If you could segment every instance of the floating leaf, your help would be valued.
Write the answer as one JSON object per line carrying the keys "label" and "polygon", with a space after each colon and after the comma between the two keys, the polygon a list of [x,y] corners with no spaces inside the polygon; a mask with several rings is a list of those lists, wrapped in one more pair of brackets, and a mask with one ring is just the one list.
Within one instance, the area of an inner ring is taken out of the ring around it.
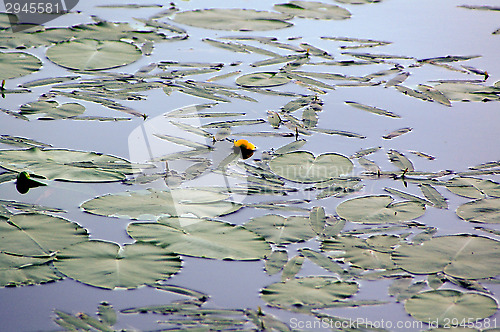
{"label": "floating leaf", "polygon": [[23,137],[7,135],[0,135],[0,143],[2,143],[12,145],[19,147],[52,147],[52,145],[44,143],[31,139]]}
{"label": "floating leaf", "polygon": [[6,53],[0,52],[0,81],[7,80],[23,76],[30,74],[39,70],[43,63],[36,57],[30,54],[22,52],[16,52]]}
{"label": "floating leaf", "polygon": [[86,212],[105,216],[122,217],[134,219],[155,220],[164,216],[180,216],[191,214],[201,218],[218,216],[228,214],[236,211],[243,206],[240,204],[231,202],[226,200],[227,195],[205,190],[185,189],[176,189],[165,191],[159,191],[154,189],[150,189],[145,191],[127,192],[116,194],[109,194],[92,199],[80,205]]}
{"label": "floating leaf", "polygon": [[351,101],[346,101],[345,103],[356,108],[376,114],[394,118],[400,118],[400,116],[391,112],[375,107]]}
{"label": "floating leaf", "polygon": [[387,187],[383,189],[391,194],[395,195],[407,200],[414,201],[418,202],[425,205],[433,205],[433,203],[425,199],[408,193],[392,188],[389,188]]}
{"label": "floating leaf", "polygon": [[58,271],[71,278],[92,286],[109,289],[120,288],[135,288],[141,285],[153,283],[157,281],[166,279],[180,270],[181,266],[181,261],[179,257],[162,248],[144,243],[137,243],[120,246],[114,243],[97,240],[93,240],[77,244],[60,251],[54,264]]}
{"label": "floating leaf", "polygon": [[404,156],[404,155],[399,152],[394,150],[391,150],[387,152],[388,157],[391,162],[392,163],[401,170],[405,171],[406,170],[411,171],[409,172],[414,171],[414,167],[410,160]]}
{"label": "floating leaf", "polygon": [[269,214],[264,216],[252,218],[249,222],[245,224],[245,228],[246,228],[264,237],[268,242],[278,244],[285,244],[299,242],[308,240],[317,235],[312,229],[309,222],[309,218],[306,217],[294,216],[286,218],[282,216],[271,214]]}
{"label": "floating leaf", "polygon": [[259,11],[251,9],[205,9],[201,10],[188,11],[176,13],[174,21],[178,23],[202,28],[219,30],[254,31],[262,31],[286,28],[292,26],[293,24],[285,21],[292,17],[291,15],[265,11]]}
{"label": "floating leaf", "polygon": [[88,240],[88,235],[86,230],[75,223],[63,218],[43,214],[31,213],[29,214],[18,214],[14,215],[6,222],[0,223],[0,232],[2,235],[2,240],[0,244],[0,250],[7,253],[29,256],[47,256],[62,249],[77,243]]}
{"label": "floating leaf", "polygon": [[60,104],[56,101],[39,101],[34,103],[25,104],[20,107],[20,113],[23,115],[29,115],[36,114],[39,120],[47,120],[64,119],[74,117],[82,114],[85,112],[85,108],[83,105],[76,103],[68,103]]}
{"label": "floating leaf", "polygon": [[455,177],[447,182],[446,186],[448,190],[457,195],[458,195],[470,198],[474,198],[478,199],[486,196],[495,197],[500,197],[500,183],[494,182],[490,180],[485,180],[476,178],[468,177]]}
{"label": "floating leaf", "polygon": [[273,275],[277,273],[282,270],[285,265],[288,261],[288,255],[286,250],[275,250],[266,258],[265,263],[265,270],[268,275]]}
{"label": "floating leaf", "polygon": [[297,17],[304,18],[320,19],[333,20],[338,20],[347,19],[351,17],[351,13],[347,10],[341,7],[334,5],[319,2],[309,1],[291,1],[287,3],[278,4],[274,5],[274,9],[280,12],[293,15]]}
{"label": "floating leaf", "polygon": [[376,224],[381,223],[387,223],[407,221],[420,217],[425,213],[425,205],[414,201],[405,201],[397,203],[393,203],[393,200],[390,196],[384,195],[378,196],[365,196],[352,199],[345,201],[338,205],[336,210],[338,215],[345,219],[353,222],[368,223],[372,223]]}
{"label": "floating leaf", "polygon": [[448,205],[445,198],[433,187],[431,185],[425,184],[421,184],[420,187],[422,192],[427,199],[432,202],[434,207],[441,209],[447,209]]}
{"label": "floating leaf", "polygon": [[386,88],[401,84],[402,83],[411,75],[408,72],[404,72],[397,75],[388,81],[385,86]]}
{"label": "floating leaf", "polygon": [[143,53],[135,45],[120,41],[112,41],[106,40],[102,41],[90,39],[78,39],[72,41],[54,45],[47,50],[46,55],[51,61],[63,67],[75,70],[100,70],[120,67],[131,63],[139,59]]}
{"label": "floating leaf", "polygon": [[380,171],[380,169],[378,165],[374,162],[363,157],[361,157],[358,159],[358,163],[369,172],[378,174]]}
{"label": "floating leaf", "polygon": [[116,312],[112,306],[112,305],[104,301],[99,304],[97,314],[100,320],[101,321],[106,324],[113,326],[117,321]]}
{"label": "floating leaf", "polygon": [[496,198],[492,199],[481,199],[466,203],[458,207],[457,214],[460,218],[470,222],[487,223],[500,223],[500,198]]}
{"label": "floating leaf", "polygon": [[295,151],[301,148],[307,141],[302,139],[298,140],[297,140],[285,145],[279,148],[274,151],[275,154],[285,154],[290,152]]}
{"label": "floating leaf", "polygon": [[408,128],[403,128],[393,131],[390,133],[386,135],[382,136],[382,138],[387,139],[391,139],[400,136],[409,132],[412,131],[412,128],[406,127]]}
{"label": "floating leaf", "polygon": [[9,254],[4,252],[0,252],[0,287],[7,287],[29,285],[40,284],[54,281],[62,279],[49,264],[50,260],[43,258],[29,257]]}
{"label": "floating leaf", "polygon": [[261,290],[261,298],[271,306],[284,307],[299,307],[306,306],[312,308],[327,308],[337,301],[345,299],[351,296],[358,291],[358,284],[353,282],[344,282],[332,277],[305,277],[292,279],[285,282],[277,283],[272,284]]}
{"label": "floating leaf", "polygon": [[272,171],[283,178],[296,182],[307,183],[312,183],[326,181],[339,176],[349,174],[353,168],[352,162],[346,157],[339,154],[331,153],[322,154],[316,157],[312,153],[305,151],[298,151],[280,155],[272,159],[269,164]]}
{"label": "floating leaf", "polygon": [[59,149],[41,149],[36,146],[27,150],[4,150],[0,151],[0,166],[6,169],[17,172],[27,171],[43,177],[49,180],[59,180],[79,182],[102,182],[119,181],[125,179],[124,173],[128,174],[132,173],[132,164],[126,160],[108,155],[89,152],[78,151]]}
{"label": "floating leaf", "polygon": [[451,107],[452,105],[449,99],[442,93],[438,90],[430,86],[420,84],[418,87],[421,91],[435,101],[446,106]]}
{"label": "floating leaf", "polygon": [[298,255],[289,260],[284,266],[283,268],[281,281],[284,282],[294,277],[299,272],[302,267],[303,262],[304,260],[304,256]]}
{"label": "floating leaf", "polygon": [[333,273],[337,273],[337,274],[342,276],[345,271],[340,265],[328,257],[319,252],[312,250],[308,248],[299,249],[302,255],[303,255],[312,262],[323,268],[328,271]]}
{"label": "floating leaf", "polygon": [[474,321],[475,322],[495,314],[498,307],[496,300],[489,296],[476,293],[466,293],[455,290],[447,289],[445,290],[435,290],[423,292],[413,296],[405,302],[405,309],[416,320],[441,326],[450,326],[450,322]]}
{"label": "floating leaf", "polygon": [[287,77],[277,72],[258,72],[256,73],[252,73],[240,76],[236,80],[236,84],[245,87],[268,87],[284,85],[290,81]]}
{"label": "floating leaf", "polygon": [[373,147],[375,148],[370,148],[361,150],[356,152],[352,157],[353,158],[358,158],[363,157],[376,152],[382,148],[380,147]]}
{"label": "floating leaf", "polygon": [[479,236],[464,234],[436,237],[424,242],[420,245],[401,245],[392,255],[392,260],[401,268],[409,272],[417,274],[429,274],[442,272],[453,277],[467,279],[478,279],[497,276],[500,272],[500,242],[489,238]]}
{"label": "floating leaf", "polygon": [[165,248],[173,252],[184,255],[206,258],[224,259],[233,260],[257,260],[262,258],[270,253],[270,246],[262,238],[242,227],[238,226],[234,226],[227,223],[193,218],[161,218],[158,223],[133,223],[128,226],[127,231],[133,238],[139,241],[152,243]]}

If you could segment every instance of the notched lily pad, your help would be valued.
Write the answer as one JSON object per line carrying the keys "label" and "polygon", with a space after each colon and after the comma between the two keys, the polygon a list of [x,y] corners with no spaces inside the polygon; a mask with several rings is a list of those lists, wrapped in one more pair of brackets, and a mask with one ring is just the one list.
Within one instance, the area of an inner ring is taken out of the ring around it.
{"label": "notched lily pad", "polygon": [[179,271],[181,267],[181,260],[178,256],[160,247],[144,243],[137,243],[121,246],[111,242],[94,240],[77,244],[60,251],[54,264],[58,271],[71,278],[92,286],[108,289],[121,288],[131,289],[146,284],[154,283],[168,278]]}
{"label": "notched lily pad", "polygon": [[259,236],[240,226],[234,226],[227,223],[194,218],[161,218],[158,223],[134,223],[130,224],[127,230],[130,236],[139,241],[152,243],[165,248],[170,251],[180,254],[197,257],[208,258],[236,260],[257,260],[262,258],[270,253],[270,246]]}
{"label": "notched lily pad", "polygon": [[338,205],[336,210],[338,215],[343,218],[352,222],[369,223],[387,223],[407,221],[420,217],[425,213],[425,205],[415,201],[406,201],[394,203],[392,197],[385,195],[378,196],[367,196],[355,198],[345,201]]}
{"label": "notched lily pad", "polygon": [[29,257],[9,254],[4,252],[0,252],[0,287],[7,287],[29,285],[40,284],[54,281],[62,279],[49,264],[52,259],[43,258]]}
{"label": "notched lily pad", "polygon": [[413,318],[426,323],[432,322],[434,324],[441,326],[450,325],[451,322],[464,322],[470,321],[475,322],[493,315],[499,307],[495,299],[487,295],[476,293],[466,293],[455,290],[447,289],[445,290],[435,290],[423,292],[413,296],[405,302],[405,309]]}
{"label": "notched lily pad", "polygon": [[296,182],[305,183],[313,183],[326,181],[339,176],[349,174],[353,168],[353,163],[346,157],[342,155],[334,153],[330,153],[322,154],[316,157],[311,152],[305,151],[297,151],[280,155],[272,159],[269,164],[272,171],[283,178]]}
{"label": "notched lily pad", "polygon": [[343,282],[334,277],[327,277],[316,276],[312,277],[296,278],[285,282],[275,283],[268,286],[261,290],[261,298],[271,306],[280,307],[295,307],[322,308],[326,308],[338,301],[348,298],[358,291],[358,284],[354,282]]}
{"label": "notched lily pad", "polygon": [[199,10],[180,12],[175,15],[174,20],[176,22],[182,24],[209,29],[220,30],[251,31],[260,31],[280,29],[289,27],[293,25],[292,23],[285,21],[293,17],[290,15],[265,11],[260,11],[249,9],[205,9]]}
{"label": "notched lily pad", "polygon": [[56,101],[39,101],[26,104],[22,105],[20,108],[20,114],[25,115],[38,115],[37,120],[48,120],[65,119],[74,117],[82,114],[85,112],[85,108],[83,105],[76,103],[68,103],[60,104]]}
{"label": "notched lily pad", "polygon": [[102,70],[124,66],[138,60],[142,55],[141,50],[136,46],[132,44],[120,41],[112,41],[106,40],[102,41],[91,39],[77,39],[70,41],[54,45],[47,50],[46,55],[51,61],[65,68],[76,70]]}

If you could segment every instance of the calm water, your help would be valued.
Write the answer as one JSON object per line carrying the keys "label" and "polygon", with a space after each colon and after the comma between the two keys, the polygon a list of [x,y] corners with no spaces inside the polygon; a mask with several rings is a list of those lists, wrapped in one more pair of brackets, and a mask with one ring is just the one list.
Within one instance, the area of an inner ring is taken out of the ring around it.
{"label": "calm water", "polygon": [[[417,170],[436,171],[447,169],[461,171],[478,164],[498,159],[500,150],[498,139],[500,116],[498,103],[466,103],[454,102],[451,108],[406,97],[394,89],[386,89],[382,86],[362,88],[341,87],[322,96],[324,109],[320,116],[320,127],[351,131],[368,136],[365,140],[317,134],[307,138],[308,142],[304,148],[315,153],[332,152],[351,155],[360,149],[378,146],[399,151],[418,150],[437,157],[434,161],[411,156]],[[490,34],[500,27],[500,12],[474,11],[456,7],[463,4],[476,5],[485,3],[478,1],[386,0],[373,5],[345,5],[353,14],[352,19],[340,21],[293,19],[295,26],[282,30],[248,33],[252,35],[279,37],[280,41],[292,43],[306,42],[339,56],[338,43],[318,38],[324,36],[367,38],[390,41],[391,45],[358,51],[411,56],[421,58],[451,55],[483,55],[464,64],[489,71],[489,85],[500,79],[500,36]],[[66,279],[60,282],[37,286],[0,289],[0,318],[2,331],[32,331],[57,329],[52,319],[54,309],[74,313],[79,312],[94,313],[99,302],[105,300],[118,309],[135,306],[167,303],[179,297],[149,288],[126,291],[105,291]],[[98,151],[140,161],[142,148],[131,143],[130,138],[141,125],[142,119],[121,122],[49,121],[21,121],[1,113],[0,118],[1,133],[32,138],[62,148]],[[254,308],[266,305],[259,297],[259,289],[280,280],[280,275],[268,276],[263,271],[263,262],[229,262],[185,257],[182,271],[170,279],[171,283],[205,292],[212,297],[206,306],[225,308]],[[124,232],[129,220],[106,218],[83,213],[78,207],[82,202],[98,195],[126,190],[122,184],[90,184],[58,183],[46,190],[33,190],[23,196],[17,193],[12,183],[0,184],[0,198],[34,203],[67,209],[66,217],[89,229],[92,238],[127,243],[133,242]],[[144,65],[162,60],[220,62],[244,61],[240,67],[226,67],[223,72],[239,69],[245,73],[255,71],[247,64],[266,58],[262,55],[231,53],[201,42],[202,38],[218,38],[242,33],[186,27],[190,40],[172,43],[156,44],[153,55],[112,71],[132,73]],[[389,305],[324,311],[338,316],[376,320],[413,322],[401,304],[396,303],[386,294],[390,281],[361,282],[360,292],[353,299],[379,299],[392,301]],[[98,1],[81,1],[75,8],[81,14],[69,14],[51,22],[46,26],[63,26],[91,22],[89,15],[96,15],[107,20],[133,22],[133,17],[149,17],[158,9],[121,10],[96,8]],[[148,123],[154,126],[164,113],[177,108],[209,101],[175,92],[169,98],[160,90],[152,90],[145,101],[123,103],[149,115]],[[439,228],[439,234],[476,233],[471,224],[461,221],[453,211],[467,200],[440,189],[449,201],[449,210],[428,209],[418,221]],[[266,117],[266,111],[278,109],[291,98],[249,94],[260,102],[250,103],[234,99],[217,110],[246,112],[249,119]],[[272,10],[272,3],[268,1],[209,1],[195,0],[176,3],[181,10],[204,8],[249,8]],[[410,86],[430,80],[464,78],[463,74],[432,66],[415,69],[405,85]],[[69,74],[44,58],[44,48],[26,50],[42,59],[44,66],[40,72],[7,82],[9,88],[31,80]],[[143,330],[158,328],[151,316],[120,315],[118,327]],[[401,115],[402,119],[389,119],[355,110],[343,104],[347,99],[389,110]],[[364,190],[356,195],[383,193],[383,188],[389,186],[420,195],[418,187],[404,188],[401,184],[388,180],[366,181]],[[8,95],[0,107],[15,110],[22,104],[33,101],[51,87],[33,88],[33,94]],[[360,66],[356,67],[309,67],[302,70],[326,71],[361,76],[386,68],[382,66]],[[243,224],[252,217],[270,212],[247,208],[222,219],[237,224]],[[287,138],[256,138],[252,141],[260,148],[278,147],[292,141]],[[94,104],[82,102],[87,108],[87,115],[118,116],[123,115]],[[298,276],[325,275],[325,271],[306,260]],[[342,199],[330,198],[302,206],[310,207],[321,204],[330,215]],[[381,136],[401,127],[413,127],[412,132],[392,140],[382,140]],[[312,319],[307,317],[267,308],[266,312],[273,313],[286,322],[296,319]],[[394,169],[383,152],[369,157],[385,169]],[[294,249],[305,247],[318,248],[318,242],[288,246],[290,257],[294,257]],[[306,93],[305,89],[289,84],[278,90]],[[270,130],[268,124],[238,129],[233,131]],[[202,81],[216,74],[212,73],[192,78]],[[500,286],[489,287],[498,300]],[[247,198],[251,201],[267,200],[265,196]],[[220,83],[234,85],[234,77]],[[262,67],[265,71],[279,68],[282,64],[271,67]],[[298,41],[287,41],[287,37],[303,37]],[[500,322],[500,313],[493,316]],[[418,331],[418,327],[404,330]]]}

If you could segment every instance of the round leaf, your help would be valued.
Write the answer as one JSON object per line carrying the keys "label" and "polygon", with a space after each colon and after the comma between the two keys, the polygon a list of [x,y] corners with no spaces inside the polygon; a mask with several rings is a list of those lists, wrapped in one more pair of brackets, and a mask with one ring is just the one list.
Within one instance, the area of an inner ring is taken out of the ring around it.
{"label": "round leaf", "polygon": [[470,222],[489,223],[500,223],[500,198],[493,199],[482,199],[466,203],[458,207],[457,214],[460,218]]}
{"label": "round leaf", "polygon": [[497,302],[492,297],[477,293],[465,293],[455,290],[433,290],[417,294],[408,299],[405,303],[405,309],[411,316],[417,320],[442,326],[451,322],[475,321],[494,315],[498,307]]}
{"label": "round leaf", "polygon": [[274,9],[280,12],[293,15],[302,18],[322,19],[331,20],[336,20],[347,19],[351,17],[351,13],[347,10],[339,6],[319,2],[309,1],[291,1],[287,3],[279,4],[274,5]]}
{"label": "round leaf", "polygon": [[102,182],[119,181],[125,179],[124,173],[128,174],[133,170],[130,162],[120,158],[103,154],[99,154],[92,152],[75,151],[62,149],[42,149],[34,147],[26,150],[0,150],[0,166],[6,169],[17,172],[26,171],[46,178],[50,180],[59,180],[79,182]]}
{"label": "round leaf", "polygon": [[43,63],[36,57],[28,53],[20,52],[4,53],[0,52],[0,80],[6,80],[23,76],[27,75],[39,70]]}
{"label": "round leaf", "polygon": [[312,153],[305,151],[297,151],[280,155],[272,159],[269,164],[272,171],[283,178],[296,182],[307,183],[323,182],[339,176],[349,174],[353,168],[352,162],[346,157],[339,154],[332,153],[322,154],[315,158]]}
{"label": "round leaf", "polygon": [[135,288],[141,285],[153,283],[166,279],[180,270],[182,264],[179,257],[164,249],[150,244],[140,243],[129,244],[122,247],[115,243],[93,240],[69,247],[58,253],[54,264],[58,271],[71,278],[92,286],[109,289],[119,288]]}
{"label": "round leaf", "polygon": [[270,246],[262,238],[251,232],[241,227],[234,226],[226,223],[193,218],[162,218],[159,223],[133,223],[129,225],[127,230],[130,236],[139,241],[148,242],[158,245],[176,253],[184,255],[206,258],[241,260],[257,260],[262,258],[270,253]]}
{"label": "round leaf", "polygon": [[100,70],[114,68],[129,64],[139,59],[142,55],[141,50],[134,45],[120,41],[101,41],[90,39],[79,39],[71,41],[57,44],[51,47],[47,50],[46,55],[51,61],[63,67],[75,70]]}
{"label": "round leaf", "polygon": [[307,217],[294,216],[286,218],[278,215],[269,214],[261,217],[252,218],[249,222],[245,224],[245,228],[246,228],[264,237],[268,242],[276,244],[286,244],[309,240],[317,235],[313,230]]}
{"label": "round leaf", "polygon": [[439,272],[443,272],[453,277],[467,279],[479,279],[483,278],[494,277],[500,274],[500,242],[486,237],[467,235],[456,235],[436,237],[429,240],[420,245],[403,245],[396,250],[392,255],[392,260],[401,268],[409,272],[417,274],[430,274]]}
{"label": "round leaf", "polygon": [[343,218],[353,222],[368,223],[387,223],[404,221],[408,221],[422,216],[425,212],[425,205],[414,201],[405,201],[397,203],[393,203],[392,197],[385,195],[378,196],[365,196],[352,199],[345,201],[338,205],[336,210],[338,215]]}
{"label": "round leaf", "polygon": [[92,199],[80,205],[85,211],[93,214],[123,218],[150,220],[155,220],[164,216],[177,216],[194,215],[200,218],[219,216],[228,214],[237,211],[243,205],[225,200],[229,196],[222,194],[210,191],[191,189],[177,189],[166,191],[162,191],[150,189],[145,191],[127,192],[116,194],[109,194]]}
{"label": "round leaf", "polygon": [[284,21],[293,17],[292,16],[280,13],[264,11],[258,11],[250,9],[205,9],[201,10],[188,11],[177,13],[174,18],[175,22],[201,28],[219,30],[252,31],[260,31],[287,28],[294,24]]}
{"label": "round leaf", "polygon": [[257,73],[252,73],[240,76],[236,80],[236,84],[245,87],[270,87],[283,85],[291,81],[287,77],[280,74],[276,72],[255,72]]}
{"label": "round leaf", "polygon": [[358,284],[354,282],[344,282],[332,277],[325,277],[316,276],[291,279],[285,282],[275,283],[264,288],[261,292],[261,298],[271,306],[287,307],[288,306],[306,306],[316,308],[325,308],[336,301],[345,299],[351,296],[358,291]]}
{"label": "round leaf", "polygon": [[26,257],[15,255],[11,255],[0,251],[0,287],[11,286],[31,285],[44,283],[62,279],[61,277],[57,275],[51,267],[46,259],[30,257]]}
{"label": "round leaf", "polygon": [[1,236],[0,247],[0,251],[21,255],[32,256],[38,256],[49,255],[54,252],[77,243],[88,240],[88,235],[86,230],[75,223],[63,218],[42,214],[17,214],[13,216],[6,222],[0,223],[0,232]]}

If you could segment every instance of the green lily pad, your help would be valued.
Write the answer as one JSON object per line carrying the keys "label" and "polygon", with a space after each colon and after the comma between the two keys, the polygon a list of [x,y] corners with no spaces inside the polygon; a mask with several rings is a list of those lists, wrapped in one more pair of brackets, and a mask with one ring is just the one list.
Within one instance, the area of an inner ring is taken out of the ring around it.
{"label": "green lily pad", "polygon": [[22,52],[18,52],[6,53],[0,52],[0,80],[6,80],[15,78],[27,75],[39,70],[42,65],[41,60],[34,56],[30,54]]}
{"label": "green lily pad", "polygon": [[401,245],[392,255],[392,260],[401,268],[409,272],[417,274],[430,274],[439,272],[443,272],[453,277],[467,279],[479,279],[483,278],[494,277],[500,274],[500,242],[486,237],[463,234],[459,235],[455,235],[436,237],[424,242],[420,245]]}
{"label": "green lily pad", "polygon": [[60,104],[56,101],[38,101],[27,104],[21,105],[20,110],[22,115],[30,115],[34,114],[38,115],[38,120],[47,120],[64,119],[74,117],[82,114],[85,112],[85,108],[83,105],[76,103],[68,103]]}
{"label": "green lily pad", "polygon": [[500,183],[494,182],[490,180],[487,180],[469,177],[456,177],[446,182],[450,185],[445,186],[448,190],[457,195],[465,197],[478,199],[483,198],[486,196],[495,197],[500,197]]}
{"label": "green lily pad", "polygon": [[493,100],[499,100],[500,98],[498,94],[500,90],[497,86],[485,86],[480,84],[468,83],[464,83],[446,82],[436,85],[434,88],[446,96],[449,100],[456,101],[462,101],[479,102]]}
{"label": "green lily pad", "polygon": [[236,80],[236,84],[245,87],[267,87],[278,86],[286,84],[290,81],[287,77],[280,74],[276,72],[255,72],[257,73],[252,73],[240,76]]}
{"label": "green lily pad", "polygon": [[475,293],[466,293],[455,290],[446,289],[448,290],[435,290],[423,292],[415,295],[408,299],[405,303],[405,309],[413,318],[426,323],[432,322],[434,324],[441,326],[449,325],[453,322],[471,321],[473,322],[494,315],[499,306],[494,298],[483,294]]}
{"label": "green lily pad", "polygon": [[101,70],[119,67],[127,65],[141,58],[142,54],[140,49],[136,46],[132,44],[120,41],[102,41],[91,39],[79,39],[54,45],[47,50],[46,55],[51,61],[65,68],[76,70]]}
{"label": "green lily pad", "polygon": [[458,207],[456,213],[460,218],[470,222],[487,223],[500,223],[500,198],[496,198],[492,199],[482,199],[466,203]]}
{"label": "green lily pad", "polygon": [[330,153],[322,154],[315,158],[311,152],[305,151],[297,151],[280,155],[272,159],[269,164],[272,171],[283,178],[296,182],[307,183],[313,183],[326,181],[339,176],[349,174],[353,168],[353,163],[346,157],[342,155],[334,153]]}
{"label": "green lily pad", "polygon": [[358,284],[354,282],[343,282],[334,277],[325,277],[316,276],[312,277],[308,277],[291,279],[284,282],[275,283],[268,286],[261,290],[261,298],[271,306],[283,307],[296,306],[305,306],[313,308],[326,308],[335,302],[350,297],[358,291]]}
{"label": "green lily pad", "polygon": [[41,176],[49,180],[58,180],[78,182],[101,182],[120,181],[126,178],[124,174],[131,174],[133,171],[132,164],[124,159],[108,155],[91,152],[77,151],[61,149],[43,149],[36,147],[24,150],[0,150],[0,167],[16,172],[20,172],[24,171]]}
{"label": "green lily pad", "polygon": [[381,195],[379,196],[369,196],[359,197],[345,201],[338,205],[336,210],[338,215],[343,218],[352,222],[369,223],[387,223],[407,221],[420,217],[425,213],[425,205],[415,201],[405,201],[397,203],[393,203],[392,197],[385,195]]}
{"label": "green lily pad", "polygon": [[14,215],[6,222],[0,223],[0,234],[2,234],[2,240],[0,243],[0,251],[15,254],[29,256],[45,256],[53,253],[71,245],[88,240],[88,235],[86,230],[75,223],[63,218],[42,214],[30,213],[28,214],[18,214]]}
{"label": "green lily pad", "polygon": [[281,245],[309,240],[317,235],[316,234],[311,227],[308,217],[294,216],[286,218],[282,216],[271,214],[269,214],[264,216],[253,218],[247,223],[245,225],[246,228],[264,237],[268,242]]}
{"label": "green lily pad", "polygon": [[9,254],[4,252],[0,252],[0,287],[7,287],[40,284],[62,279],[62,277],[57,275],[54,270],[49,264],[50,260],[33,257],[27,257]]}
{"label": "green lily pad", "polygon": [[120,288],[125,288],[129,289],[166,279],[180,270],[182,263],[178,256],[160,247],[144,243],[137,243],[120,246],[114,243],[96,240],[85,242],[77,244],[60,251],[54,264],[58,271],[71,278],[92,286],[109,289]]}
{"label": "green lily pad", "polygon": [[293,17],[286,14],[264,11],[260,11],[249,9],[204,9],[200,10],[188,11],[177,13],[174,18],[175,22],[182,24],[209,29],[220,30],[249,31],[260,31],[280,29],[292,26],[294,24],[284,21]]}
{"label": "green lily pad", "polygon": [[206,258],[238,260],[257,260],[263,258],[270,253],[270,246],[259,236],[240,226],[234,226],[227,223],[194,218],[161,218],[158,223],[133,223],[128,226],[127,231],[130,236],[139,241],[152,243],[165,248],[173,252],[184,255]]}
{"label": "green lily pad", "polygon": [[310,1],[291,1],[287,3],[278,4],[274,5],[274,9],[280,12],[293,15],[297,17],[304,18],[320,19],[331,20],[338,20],[347,19],[351,17],[351,13],[347,10],[339,6],[335,5],[318,2]]}
{"label": "green lily pad", "polygon": [[206,190],[186,189],[178,189],[163,191],[151,189],[145,191],[127,192],[115,194],[110,194],[94,198],[80,205],[86,212],[98,215],[135,219],[150,220],[156,220],[161,217],[183,216],[191,214],[199,218],[212,217],[224,215],[234,212],[240,209],[243,205],[233,202],[227,201],[228,196],[223,194]]}

